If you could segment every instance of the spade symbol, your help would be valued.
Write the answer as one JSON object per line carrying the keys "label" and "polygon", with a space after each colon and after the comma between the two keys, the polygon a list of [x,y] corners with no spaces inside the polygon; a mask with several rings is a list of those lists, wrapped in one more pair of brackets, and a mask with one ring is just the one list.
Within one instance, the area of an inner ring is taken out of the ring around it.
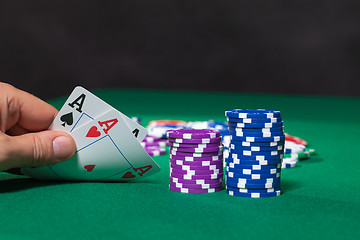
{"label": "spade symbol", "polygon": [[62,115],[64,116],[61,116],[60,120],[64,123],[62,125],[64,128],[66,124],[70,126],[71,125],[73,124],[73,113],[71,112],[66,114]]}

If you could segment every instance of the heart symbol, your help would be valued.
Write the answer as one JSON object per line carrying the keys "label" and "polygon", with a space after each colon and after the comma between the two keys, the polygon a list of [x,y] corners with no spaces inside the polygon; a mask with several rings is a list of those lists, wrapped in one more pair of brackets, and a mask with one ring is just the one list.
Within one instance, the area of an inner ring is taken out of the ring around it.
{"label": "heart symbol", "polygon": [[94,169],[96,165],[85,165],[84,168],[89,172],[90,172]]}
{"label": "heart symbol", "polygon": [[130,172],[126,172],[122,177],[123,178],[134,178],[137,176],[135,175]]}
{"label": "heart symbol", "polygon": [[94,126],[90,128],[86,136],[87,137],[99,137],[101,134],[101,132],[97,130],[97,128],[98,127]]}

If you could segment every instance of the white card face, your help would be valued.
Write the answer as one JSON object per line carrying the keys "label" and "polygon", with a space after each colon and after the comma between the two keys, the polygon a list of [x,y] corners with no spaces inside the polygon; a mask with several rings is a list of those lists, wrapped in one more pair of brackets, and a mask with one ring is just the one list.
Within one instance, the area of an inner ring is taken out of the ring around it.
{"label": "white card face", "polygon": [[[102,115],[80,127],[71,133],[77,145],[77,152],[75,156],[67,161],[52,165],[48,168],[57,176],[49,179],[80,180],[117,181],[127,181],[136,179],[140,177],[148,176],[160,171],[160,167],[151,158],[137,140],[136,140],[117,110],[112,110]],[[27,175],[32,176],[31,172],[33,168],[26,168]]]}
{"label": "white card face", "polygon": [[147,133],[147,130],[136,122],[132,120],[93,94],[82,87],[78,86],[73,91],[61,109],[51,125],[49,129],[53,130],[64,131],[70,133],[74,132],[78,128],[100,116],[112,110],[116,110],[124,120],[127,126],[131,131],[137,140],[140,142],[144,139]]}

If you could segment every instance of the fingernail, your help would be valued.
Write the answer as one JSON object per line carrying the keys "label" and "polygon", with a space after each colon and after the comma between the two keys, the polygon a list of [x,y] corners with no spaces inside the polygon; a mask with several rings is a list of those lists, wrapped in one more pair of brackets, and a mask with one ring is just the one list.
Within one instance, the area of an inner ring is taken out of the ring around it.
{"label": "fingernail", "polygon": [[74,150],[73,141],[69,138],[64,136],[60,136],[60,137],[55,138],[53,142],[53,148],[54,158],[60,160],[66,160],[71,157],[74,152]]}

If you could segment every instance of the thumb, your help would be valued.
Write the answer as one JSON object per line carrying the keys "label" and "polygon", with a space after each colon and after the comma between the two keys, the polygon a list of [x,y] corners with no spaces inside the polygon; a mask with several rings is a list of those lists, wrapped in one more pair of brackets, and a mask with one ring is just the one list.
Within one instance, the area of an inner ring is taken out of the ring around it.
{"label": "thumb", "polygon": [[[32,167],[47,165],[64,161],[72,157],[76,150],[76,146],[72,137],[68,134],[64,132],[47,130],[47,131],[26,134],[18,136],[12,137],[5,135],[6,144],[1,146],[6,146],[5,148],[5,159],[2,159],[3,164],[0,161],[0,170],[4,171],[11,168],[23,167],[34,166]],[[3,135],[0,139],[4,139]]]}

